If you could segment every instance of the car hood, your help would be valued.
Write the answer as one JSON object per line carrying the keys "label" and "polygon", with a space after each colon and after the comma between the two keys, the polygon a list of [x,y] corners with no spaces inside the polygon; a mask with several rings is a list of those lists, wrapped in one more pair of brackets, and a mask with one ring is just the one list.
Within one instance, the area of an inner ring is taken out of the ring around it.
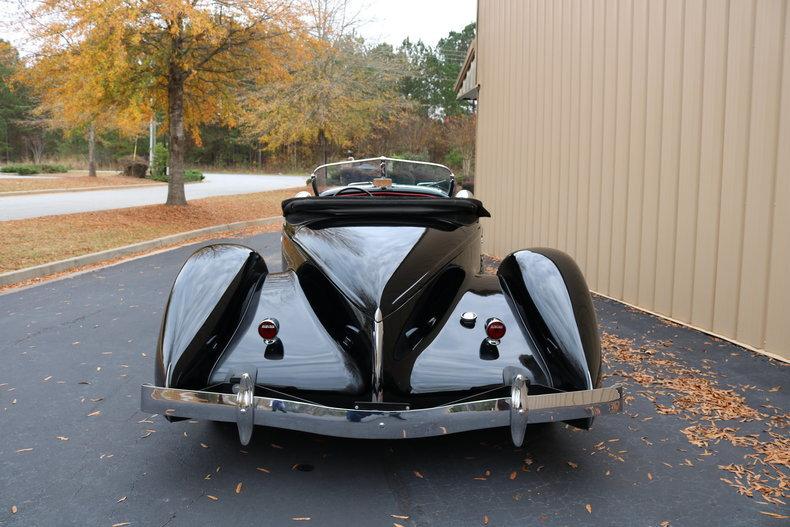
{"label": "car hood", "polygon": [[378,307],[385,317],[395,311],[417,292],[441,269],[456,256],[478,231],[467,227],[445,230],[415,226],[343,226],[319,229],[299,227],[292,238],[307,257],[350,301],[371,318]]}

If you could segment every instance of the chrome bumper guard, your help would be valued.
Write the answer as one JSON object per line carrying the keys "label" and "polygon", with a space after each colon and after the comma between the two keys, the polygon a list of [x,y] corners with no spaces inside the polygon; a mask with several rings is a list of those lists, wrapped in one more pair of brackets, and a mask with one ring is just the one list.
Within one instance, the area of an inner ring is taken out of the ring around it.
{"label": "chrome bumper guard", "polygon": [[618,413],[622,411],[623,391],[620,386],[551,394],[527,395],[528,386],[521,374],[512,379],[510,397],[466,402],[431,408],[399,411],[363,410],[329,407],[298,401],[254,396],[254,381],[246,374],[242,374],[238,393],[232,394],[159,387],[147,384],[141,386],[141,409],[145,412],[175,417],[194,418],[237,423],[241,443],[245,445],[249,442],[254,424],[339,437],[382,439],[396,439],[435,436],[474,430],[509,426],[514,444],[519,447],[523,442],[527,424],[587,418],[610,413]]}

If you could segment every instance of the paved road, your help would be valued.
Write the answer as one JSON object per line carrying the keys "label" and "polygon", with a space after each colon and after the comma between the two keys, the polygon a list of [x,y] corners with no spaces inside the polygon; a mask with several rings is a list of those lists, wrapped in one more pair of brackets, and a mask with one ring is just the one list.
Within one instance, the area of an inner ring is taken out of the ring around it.
{"label": "paved road", "polygon": [[[172,423],[139,412],[139,384],[152,380],[154,347],[163,306],[174,275],[194,246],[155,255],[0,297],[0,525],[109,525],[131,521],[132,526],[256,525],[349,526],[482,526],[486,516],[491,526],[561,525],[656,526],[668,520],[672,527],[706,525],[782,525],[758,511],[783,512],[739,495],[718,479],[724,475],[717,465],[743,462],[744,450],[724,443],[709,446],[712,456],[689,444],[679,430],[690,424],[676,416],[658,414],[639,386],[627,386],[632,398],[626,414],[599,419],[591,432],[574,431],[558,424],[529,427],[524,448],[512,448],[507,429],[409,441],[367,441],[327,438],[258,427],[248,448],[239,447],[235,429],[199,421]],[[724,384],[759,386],[744,393],[750,406],[788,407],[786,370],[764,358],[688,329],[672,327],[609,300],[595,301],[603,327],[611,333],[659,346],[663,353],[681,354],[690,366],[714,368]],[[273,270],[279,265],[277,233],[236,240],[260,250]],[[781,385],[785,391],[768,392],[766,388]],[[695,467],[680,465],[689,458]]]}
{"label": "paved road", "polygon": [[[166,186],[159,186],[128,188],[114,188],[106,190],[63,192],[0,197],[0,221],[64,214],[140,206],[164,203],[167,193]],[[186,195],[188,200],[214,196],[242,194],[302,186],[307,178],[302,176],[264,176],[233,174],[205,174],[206,178],[202,183],[186,185]]]}

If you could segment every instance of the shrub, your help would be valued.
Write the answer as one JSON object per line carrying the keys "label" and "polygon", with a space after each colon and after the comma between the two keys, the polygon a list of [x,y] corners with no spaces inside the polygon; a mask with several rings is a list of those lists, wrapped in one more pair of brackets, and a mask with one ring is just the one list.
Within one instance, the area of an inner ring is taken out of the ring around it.
{"label": "shrub", "polygon": [[[188,169],[184,171],[184,182],[197,182],[202,181],[204,177],[203,173],[198,170],[192,169]],[[168,182],[170,178],[166,175],[162,176],[151,175],[149,178],[157,181]]]}
{"label": "shrub", "polygon": [[56,164],[14,164],[10,165],[6,165],[0,168],[0,172],[7,173],[15,173],[21,175],[32,175],[42,173],[59,173],[66,172],[70,169],[68,166]]}
{"label": "shrub", "polygon": [[60,164],[44,164],[40,165],[36,165],[41,173],[63,173],[68,172],[70,167]]}
{"label": "shrub", "polygon": [[203,181],[204,177],[203,173],[198,170],[192,169],[188,169],[184,171],[184,181],[186,182]]}
{"label": "shrub", "polygon": [[169,152],[163,143],[157,143],[154,150],[154,159],[153,164],[151,167],[151,178],[162,181],[167,181],[167,168],[169,161]]}
{"label": "shrub", "polygon": [[462,167],[464,158],[460,150],[454,148],[447,153],[444,158],[444,163],[445,165],[454,169],[458,169]]}
{"label": "shrub", "polygon": [[15,173],[21,175],[29,175],[36,174],[39,172],[37,167],[34,165],[7,165],[0,168],[0,172],[9,173]]}

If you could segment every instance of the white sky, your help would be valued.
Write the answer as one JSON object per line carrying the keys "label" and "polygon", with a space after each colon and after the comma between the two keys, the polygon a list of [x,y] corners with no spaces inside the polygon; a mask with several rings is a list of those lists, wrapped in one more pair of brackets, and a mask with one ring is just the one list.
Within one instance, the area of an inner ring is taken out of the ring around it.
{"label": "white sky", "polygon": [[[420,40],[432,46],[452,30],[460,31],[465,25],[476,20],[476,12],[477,0],[353,0],[361,11],[360,17],[364,22],[359,28],[359,32],[366,41],[375,44],[385,42],[398,46],[407,36],[414,41]],[[0,38],[9,40],[16,46],[24,49],[24,36],[0,23]],[[15,11],[13,2],[6,0],[0,0],[0,19],[11,18],[11,12]]]}
{"label": "white sky", "polygon": [[459,31],[469,23],[476,21],[477,0],[357,0],[360,6],[368,6],[361,14],[361,18],[369,21],[359,28],[360,34],[368,41],[372,43],[386,42],[397,46],[407,37],[414,41],[421,40],[427,44],[434,45],[452,30]]}

